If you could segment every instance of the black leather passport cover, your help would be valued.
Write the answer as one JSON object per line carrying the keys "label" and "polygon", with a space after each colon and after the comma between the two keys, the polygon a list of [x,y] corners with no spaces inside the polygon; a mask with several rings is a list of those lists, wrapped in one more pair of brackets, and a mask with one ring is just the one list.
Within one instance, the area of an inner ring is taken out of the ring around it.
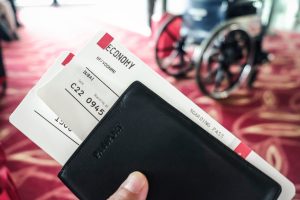
{"label": "black leather passport cover", "polygon": [[82,200],[105,200],[114,192],[130,173],[137,170],[143,172],[148,178],[150,189],[148,199],[163,200],[195,200],[276,200],[281,191],[280,185],[239,156],[181,113],[139,82],[134,82],[123,94],[104,118],[94,129],[65,165],[59,174],[60,179]]}

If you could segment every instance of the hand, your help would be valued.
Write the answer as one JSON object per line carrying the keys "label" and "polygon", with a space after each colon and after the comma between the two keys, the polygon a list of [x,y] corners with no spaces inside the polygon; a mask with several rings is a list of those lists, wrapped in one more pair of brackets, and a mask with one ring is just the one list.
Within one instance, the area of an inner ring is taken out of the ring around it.
{"label": "hand", "polygon": [[138,172],[132,172],[128,177],[121,185],[119,188],[108,200],[146,200],[147,195],[148,191],[148,182],[146,178],[142,173]]}

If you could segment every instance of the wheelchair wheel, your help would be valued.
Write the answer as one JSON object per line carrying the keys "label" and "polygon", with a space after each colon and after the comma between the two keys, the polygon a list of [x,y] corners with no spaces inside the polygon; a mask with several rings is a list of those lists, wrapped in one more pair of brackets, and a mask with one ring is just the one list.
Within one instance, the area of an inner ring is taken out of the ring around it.
{"label": "wheelchair wheel", "polygon": [[252,40],[246,31],[240,28],[238,24],[232,23],[227,23],[222,25],[214,31],[211,37],[204,41],[200,48],[200,52],[196,60],[196,78],[198,86],[203,93],[215,99],[222,99],[227,98],[230,94],[251,71],[253,60],[253,47]]}
{"label": "wheelchair wheel", "polygon": [[181,36],[180,33],[181,28],[183,19],[182,20],[182,16],[178,15],[179,16],[172,16],[163,24],[158,32],[158,36],[156,41],[155,52],[156,61],[160,69],[166,73],[166,74],[171,75],[175,77],[180,77],[186,75],[186,73],[192,69],[191,60],[193,51],[189,50],[192,48],[187,48],[186,37]]}

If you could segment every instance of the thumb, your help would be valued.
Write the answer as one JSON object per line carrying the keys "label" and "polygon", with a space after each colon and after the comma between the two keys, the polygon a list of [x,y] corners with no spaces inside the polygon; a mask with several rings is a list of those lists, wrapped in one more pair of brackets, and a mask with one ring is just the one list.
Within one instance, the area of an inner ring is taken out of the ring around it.
{"label": "thumb", "polygon": [[147,195],[148,191],[148,182],[146,178],[142,173],[138,172],[132,172],[128,177],[122,184],[119,188],[108,200],[146,200]]}

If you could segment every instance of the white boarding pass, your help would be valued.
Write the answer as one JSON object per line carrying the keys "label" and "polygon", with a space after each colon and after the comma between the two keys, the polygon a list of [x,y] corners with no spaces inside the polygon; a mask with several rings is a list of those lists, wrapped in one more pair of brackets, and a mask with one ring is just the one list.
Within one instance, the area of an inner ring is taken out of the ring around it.
{"label": "white boarding pass", "polygon": [[46,82],[58,73],[63,67],[63,63],[69,58],[71,54],[67,52],[63,52],[55,62],[42,77],[38,82],[29,92],[26,96],[21,103],[12,114],[9,119],[12,124],[22,132],[30,139],[51,156],[57,161],[61,164],[64,164],[74,152],[77,148],[81,142],[81,141],[63,121],[37,96],[36,92],[40,85]]}

